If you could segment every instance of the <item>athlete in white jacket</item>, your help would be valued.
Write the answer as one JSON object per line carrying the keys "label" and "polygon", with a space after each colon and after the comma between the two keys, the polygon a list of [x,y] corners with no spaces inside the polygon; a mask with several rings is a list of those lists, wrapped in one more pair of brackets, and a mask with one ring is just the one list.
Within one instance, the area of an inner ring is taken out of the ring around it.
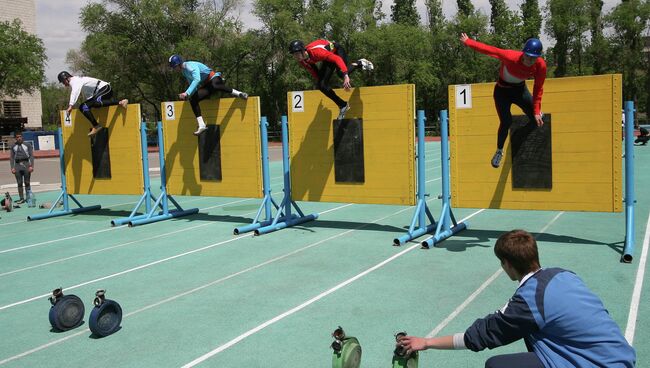
{"label": "athlete in white jacket", "polygon": [[66,71],[62,71],[58,75],[58,81],[71,89],[69,105],[66,111],[69,114],[80,95],[83,95],[84,101],[79,107],[80,111],[91,123],[93,127],[87,136],[93,136],[102,129],[92,113],[90,108],[117,105],[127,109],[128,99],[117,100],[113,98],[113,92],[109,83],[92,77],[83,77],[73,76]]}

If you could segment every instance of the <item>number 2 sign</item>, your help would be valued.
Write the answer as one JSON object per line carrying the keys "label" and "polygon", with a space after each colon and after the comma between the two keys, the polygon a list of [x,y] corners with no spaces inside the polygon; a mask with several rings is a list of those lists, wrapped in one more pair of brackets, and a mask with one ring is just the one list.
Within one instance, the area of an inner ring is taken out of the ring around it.
{"label": "number 2 sign", "polygon": [[304,93],[301,91],[297,92],[292,92],[292,100],[291,104],[292,108],[292,112],[304,112]]}
{"label": "number 2 sign", "polygon": [[461,109],[472,108],[472,98],[471,85],[455,85],[455,101],[456,101],[455,105],[457,109]]}

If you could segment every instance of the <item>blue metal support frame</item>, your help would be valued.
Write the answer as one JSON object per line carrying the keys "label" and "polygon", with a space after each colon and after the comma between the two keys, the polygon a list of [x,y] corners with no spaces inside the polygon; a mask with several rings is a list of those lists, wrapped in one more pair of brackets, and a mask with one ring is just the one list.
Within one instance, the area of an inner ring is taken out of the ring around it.
{"label": "blue metal support frame", "polygon": [[[88,206],[84,207],[73,195],[67,192],[67,187],[65,170],[64,151],[64,145],[62,133],[62,129],[60,127],[57,132],[57,136],[59,143],[60,172],[61,178],[61,192],[57,198],[52,204],[52,206],[46,214],[41,214],[31,215],[27,217],[28,221],[45,219],[53,217],[56,217],[79,213],[101,209],[101,205]],[[80,208],[70,208],[69,199],[72,199]],[[63,201],[63,208],[60,210],[55,210],[60,201]]]}
{"label": "blue metal support frame", "polygon": [[[252,223],[248,225],[238,227],[234,229],[233,233],[237,235],[253,231],[262,227],[270,225],[273,221],[272,206],[278,211],[279,207],[273,198],[271,194],[269,165],[268,142],[268,122],[266,117],[261,117],[260,125],[261,147],[261,154],[263,181],[263,200]],[[265,220],[260,221],[260,217],[264,211]]]}
{"label": "blue metal support frame", "polygon": [[[152,199],[155,199],[153,206],[149,206],[147,213],[141,215],[133,216],[143,201],[148,202],[148,197],[146,197],[146,189],[138,205],[128,218],[113,220],[113,222],[126,223],[131,227],[165,220],[172,218],[180,217],[198,213],[198,208],[193,208],[185,210],[176,202],[172,196],[167,194],[166,185],[166,168],[164,154],[164,142],[162,128],[162,124],[159,120],[157,124],[159,154],[161,183],[161,192],[157,199],[150,194]],[[149,183],[148,158],[144,174],[146,179],[145,186]],[[146,146],[146,133],[143,137],[143,156],[147,157]],[[169,201],[177,208],[170,211]],[[162,209],[157,213],[155,213],[158,208]],[[130,219],[127,221],[122,221],[125,219]]]}
{"label": "blue metal support frame", "polygon": [[[425,157],[425,134],[424,123],[426,119],[423,110],[417,110],[417,130],[418,134],[417,157],[417,205],[409,228],[406,234],[394,239],[393,242],[395,246],[400,246],[413,239],[421,236],[432,231],[436,227],[436,222],[429,209],[425,198],[429,196],[426,192]],[[427,217],[431,223],[427,225],[426,221]],[[417,222],[419,228],[415,228]]]}
{"label": "blue metal support frame", "polygon": [[625,121],[625,141],[625,194],[626,216],[626,232],[624,249],[621,261],[625,263],[632,262],[635,244],[634,223],[634,213],[636,200],[634,190],[634,147],[633,143],[634,139],[634,112],[635,110],[633,101],[624,101]]}
{"label": "blue metal support frame", "polygon": [[463,222],[457,223],[452,211],[450,189],[450,172],[449,163],[450,157],[449,153],[448,132],[448,111],[443,109],[440,113],[441,139],[442,189],[442,201],[443,205],[436,229],[435,234],[431,237],[422,242],[422,246],[428,248],[450,237],[467,228],[467,224]]}
{"label": "blue metal support frame", "polygon": [[141,145],[142,163],[144,183],[143,193],[129,216],[112,220],[110,225],[117,226],[127,224],[132,220],[140,218],[144,215],[136,215],[143,203],[145,205],[145,209],[144,213],[148,213],[152,210],[151,201],[156,199],[151,191],[149,171],[149,165],[147,145],[147,135],[146,123],[142,122],[140,127],[141,137]]}
{"label": "blue metal support frame", "polygon": [[[254,230],[256,235],[261,235],[314,220],[319,217],[317,213],[306,215],[305,216],[296,203],[292,200],[290,174],[288,139],[288,130],[287,117],[282,115],[282,152],[283,158],[284,196],[275,216],[270,223]],[[298,214],[292,214],[292,205]],[[269,214],[267,210],[267,215]]]}

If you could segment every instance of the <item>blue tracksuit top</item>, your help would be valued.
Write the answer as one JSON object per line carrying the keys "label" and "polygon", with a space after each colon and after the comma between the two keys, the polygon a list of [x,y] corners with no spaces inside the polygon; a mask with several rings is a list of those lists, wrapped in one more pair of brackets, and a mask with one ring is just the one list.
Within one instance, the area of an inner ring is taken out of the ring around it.
{"label": "blue tracksuit top", "polygon": [[[193,61],[185,61],[182,65],[182,74],[190,84],[185,93],[189,96],[193,94],[198,88],[202,81],[206,80],[206,79],[213,70],[204,64],[199,62]],[[222,73],[216,73],[216,76],[218,76]]]}
{"label": "blue tracksuit top", "polygon": [[601,301],[584,283],[576,274],[563,269],[551,268],[538,271],[521,285],[503,309],[476,321],[467,329],[464,335],[465,346],[474,351],[502,346],[523,338],[529,350],[535,353],[547,368],[601,367],[612,368],[634,367],[636,358],[634,349],[627,343],[618,326],[609,315]]}

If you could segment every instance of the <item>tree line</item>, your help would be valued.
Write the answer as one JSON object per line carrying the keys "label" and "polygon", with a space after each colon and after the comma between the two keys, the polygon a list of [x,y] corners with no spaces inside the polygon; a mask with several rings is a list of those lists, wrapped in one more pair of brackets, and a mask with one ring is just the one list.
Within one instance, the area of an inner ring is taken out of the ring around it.
{"label": "tree line", "polygon": [[441,0],[425,0],[426,12],[421,18],[413,0],[394,0],[388,14],[383,14],[380,0],[254,0],[253,12],[262,25],[254,28],[247,27],[237,17],[239,0],[106,0],[100,3],[90,3],[80,10],[79,21],[87,35],[79,49],[68,51],[67,60],[73,71],[109,81],[120,96],[143,104],[147,120],[160,120],[160,101],[174,100],[185,87],[185,80],[166,66],[169,55],[177,53],[187,59],[201,61],[223,73],[228,84],[251,95],[261,95],[262,113],[275,123],[287,110],[287,91],[315,88],[311,77],[292,58],[287,49],[289,42],[294,39],[309,41],[321,38],[337,41],[346,49],[351,60],[362,57],[371,60],[375,66],[374,72],[354,74],[352,80],[354,86],[364,86],[409,83],[416,84],[417,108],[426,110],[427,116],[434,117],[438,110],[447,108],[447,85],[495,81],[498,61],[479,54],[462,45],[458,39],[461,32],[467,32],[472,38],[503,48],[520,49],[527,38],[534,37],[552,40],[553,47],[545,47],[544,53],[549,67],[548,77],[576,76],[613,73],[623,73],[623,99],[635,101],[639,111],[646,113],[650,110],[650,52],[644,52],[650,24],[650,0],[624,0],[605,13],[602,0],[549,0],[542,4],[535,0],[522,0],[518,9],[509,9],[504,0],[490,0],[491,11],[488,15],[477,10],[471,0],[456,0],[458,12],[451,18],[443,14]]}

